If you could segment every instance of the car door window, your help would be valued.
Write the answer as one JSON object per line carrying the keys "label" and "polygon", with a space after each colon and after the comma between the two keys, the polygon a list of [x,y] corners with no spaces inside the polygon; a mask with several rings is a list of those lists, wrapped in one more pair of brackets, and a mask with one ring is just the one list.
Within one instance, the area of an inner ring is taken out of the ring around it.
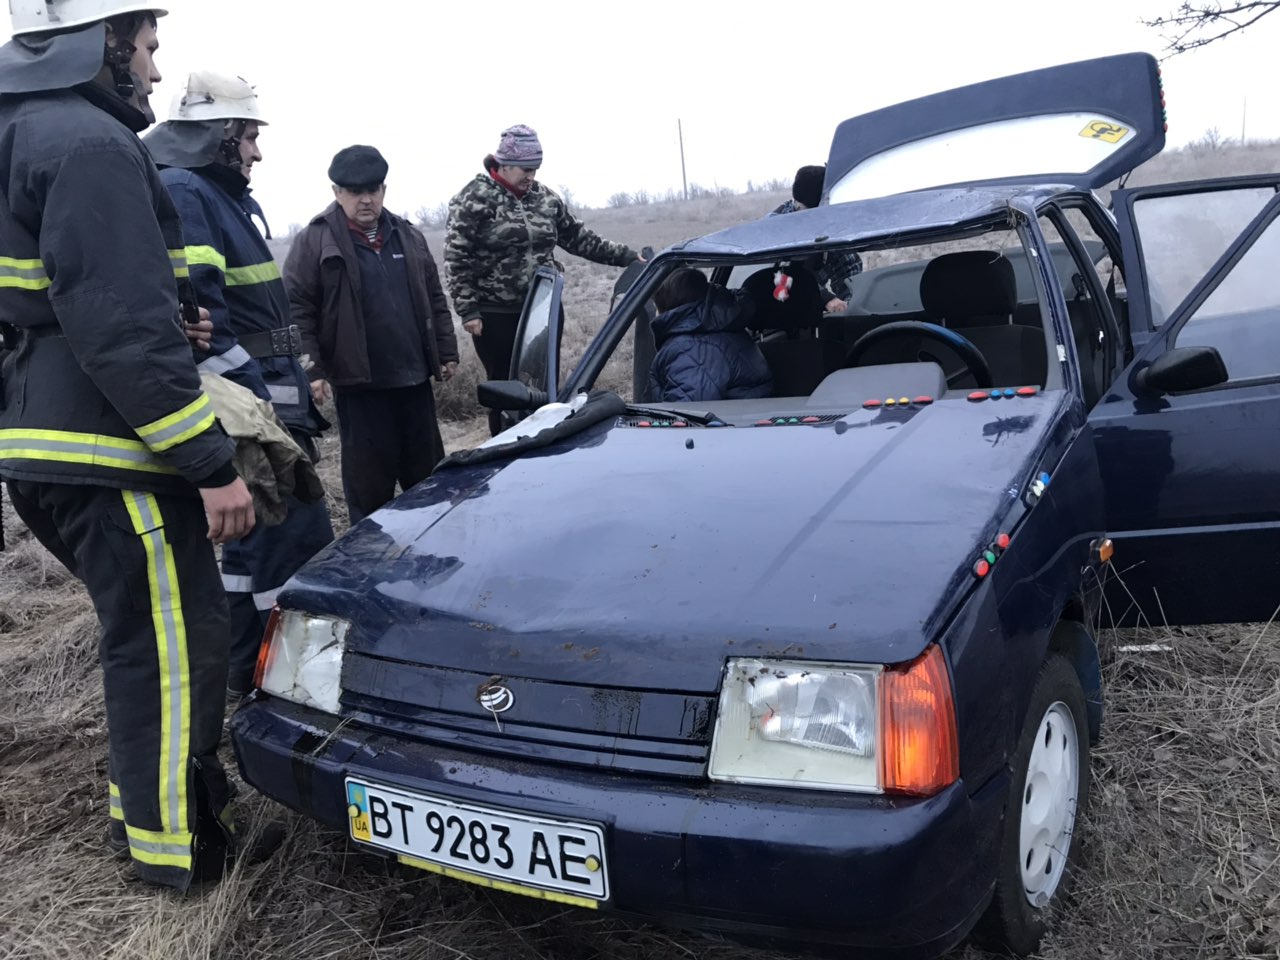
{"label": "car door window", "polygon": [[1147,197],[1134,202],[1133,216],[1142,244],[1152,326],[1157,327],[1164,323],[1231,243],[1276,193],[1271,186],[1249,186],[1231,189]]}
{"label": "car door window", "polygon": [[1213,346],[1222,354],[1231,383],[1280,376],[1280,285],[1276,280],[1276,267],[1280,262],[1280,217],[1274,217],[1176,333],[1175,346]]}
{"label": "car door window", "polygon": [[[1104,316],[1102,289],[1097,263],[1090,260],[1080,261],[1077,248],[1063,233],[1072,229],[1062,211],[1053,210],[1039,218],[1040,228],[1053,254],[1056,270],[1066,303],[1087,408],[1092,407],[1109,381],[1111,366],[1108,358],[1113,342],[1109,332],[1115,327],[1109,316]],[[1080,246],[1089,258],[1105,259],[1107,255],[1106,247],[1100,243]]]}
{"label": "car door window", "polygon": [[[554,396],[559,384],[559,356],[560,334],[563,328],[561,304],[562,277],[555,272],[541,267],[534,277],[517,331],[517,348],[513,353],[510,377],[538,390],[544,390]],[[552,336],[555,340],[553,350]]]}

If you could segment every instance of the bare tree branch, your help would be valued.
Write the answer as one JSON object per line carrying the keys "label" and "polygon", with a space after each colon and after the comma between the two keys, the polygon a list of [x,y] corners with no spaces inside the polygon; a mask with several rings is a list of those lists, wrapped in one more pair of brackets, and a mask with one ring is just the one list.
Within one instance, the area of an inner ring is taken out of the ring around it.
{"label": "bare tree branch", "polygon": [[1264,16],[1280,8],[1280,0],[1256,0],[1249,2],[1223,3],[1219,2],[1183,3],[1172,13],[1143,20],[1144,25],[1167,31],[1161,37],[1165,41],[1166,58],[1201,47],[1248,28]]}

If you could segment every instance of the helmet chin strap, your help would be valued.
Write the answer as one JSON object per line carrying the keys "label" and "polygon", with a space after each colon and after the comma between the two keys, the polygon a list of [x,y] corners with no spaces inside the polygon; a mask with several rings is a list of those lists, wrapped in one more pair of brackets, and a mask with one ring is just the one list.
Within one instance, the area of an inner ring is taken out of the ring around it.
{"label": "helmet chin strap", "polygon": [[138,88],[136,78],[131,69],[131,63],[137,48],[131,41],[119,38],[116,46],[104,45],[104,62],[110,69],[116,94],[124,100],[132,102],[136,95]]}
{"label": "helmet chin strap", "polygon": [[247,120],[233,120],[226,123],[225,131],[226,135],[219,145],[218,161],[229,168],[239,171],[244,163],[240,151],[241,139],[247,126]]}

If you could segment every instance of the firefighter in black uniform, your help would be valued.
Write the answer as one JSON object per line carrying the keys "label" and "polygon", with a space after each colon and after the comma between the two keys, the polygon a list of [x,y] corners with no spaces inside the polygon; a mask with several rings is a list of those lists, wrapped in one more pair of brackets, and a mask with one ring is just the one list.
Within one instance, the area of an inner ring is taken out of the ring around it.
{"label": "firefighter in black uniform", "polygon": [[[169,120],[150,131],[144,139],[182,220],[188,266],[199,303],[211,312],[213,325],[211,349],[198,357],[199,370],[231,379],[268,401],[300,446],[316,459],[314,439],[328,424],[313,402],[307,375],[293,351],[301,348],[295,329],[289,330],[289,302],[282,278],[255,218],[269,237],[264,215],[249,186],[254,166],[261,158],[257,137],[265,125],[253,87],[242,78],[202,71],[189,74],[170,111]],[[220,566],[231,616],[231,647],[228,691],[234,698],[251,690],[253,674],[268,615],[281,587],[303,564],[334,538],[325,502],[304,503],[290,495],[284,521],[274,526],[259,525],[246,539],[225,545]]]}
{"label": "firefighter in black uniform", "polygon": [[10,0],[15,37],[0,50],[0,312],[7,326],[0,415],[0,470],[18,514],[41,542],[84,581],[102,626],[100,647],[109,735],[109,799],[113,839],[126,843],[138,874],[148,882],[184,890],[194,881],[220,878],[232,845],[227,781],[216,754],[222,727],[228,639],[227,609],[211,544],[245,535],[253,526],[252,497],[232,466],[233,443],[224,435],[204,394],[179,318],[179,285],[186,274],[180,221],[137,132],[151,121],[147,98],[155,81],[156,18],[165,11],[119,0]]}

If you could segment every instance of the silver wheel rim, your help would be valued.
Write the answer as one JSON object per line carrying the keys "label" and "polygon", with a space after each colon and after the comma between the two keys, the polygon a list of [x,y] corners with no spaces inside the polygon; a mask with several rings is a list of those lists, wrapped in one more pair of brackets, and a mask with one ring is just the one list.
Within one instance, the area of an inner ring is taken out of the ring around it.
{"label": "silver wheel rim", "polygon": [[1042,908],[1051,900],[1062,878],[1070,849],[1076,818],[1078,795],[1079,745],[1075,723],[1069,708],[1060,701],[1049,706],[1042,718],[1030,753],[1021,801],[1019,855],[1024,891],[1028,901],[1034,908]]}

